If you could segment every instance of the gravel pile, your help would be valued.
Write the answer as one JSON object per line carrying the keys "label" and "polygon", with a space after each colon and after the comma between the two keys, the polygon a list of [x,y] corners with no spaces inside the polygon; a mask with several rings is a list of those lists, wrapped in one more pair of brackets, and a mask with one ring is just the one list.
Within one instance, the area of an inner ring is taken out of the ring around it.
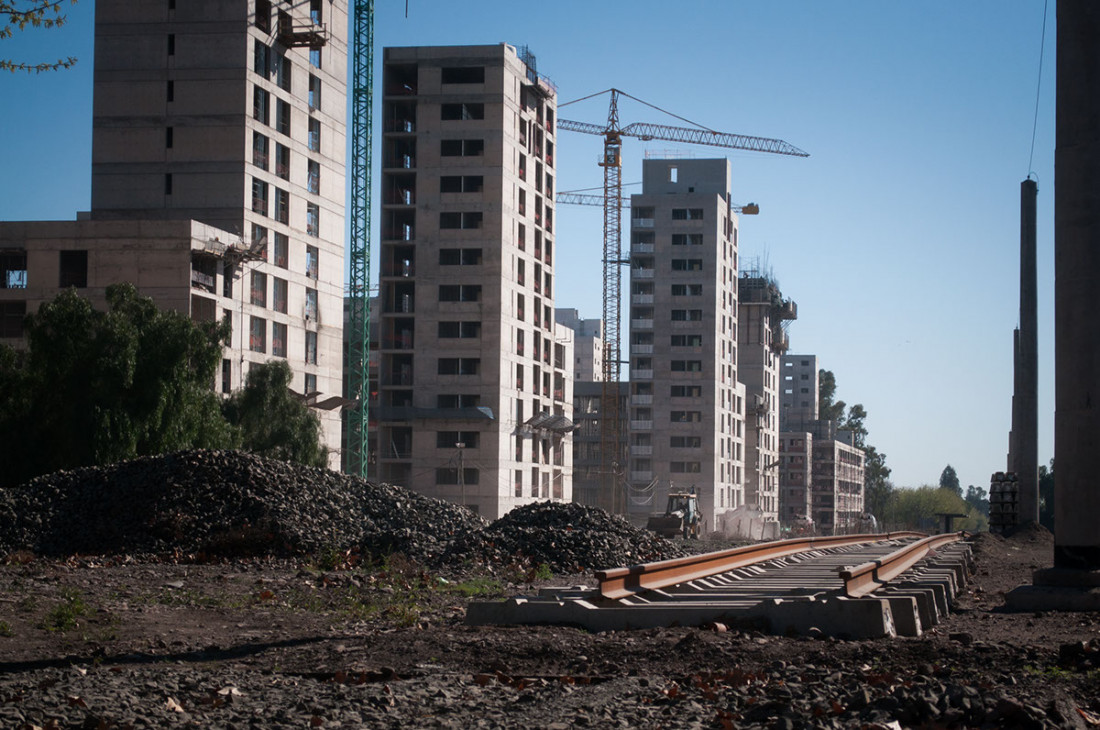
{"label": "gravel pile", "polygon": [[166,554],[234,557],[314,555],[357,548],[371,557],[401,552],[414,561],[440,566],[484,561],[536,567],[546,563],[554,573],[568,573],[662,559],[683,554],[679,547],[604,511],[573,504],[539,503],[517,509],[487,527],[485,521],[464,508],[395,486],[374,483],[335,472],[270,460],[239,452],[196,450],[41,476],[19,487],[0,491],[0,555],[22,549],[51,557],[79,554]]}
{"label": "gravel pile", "polygon": [[16,489],[0,490],[0,553],[23,549],[42,555],[166,553],[203,554],[235,557],[254,555],[302,555],[359,548],[374,555],[402,551],[415,560],[429,560],[443,553],[452,538],[482,528],[484,521],[465,509],[393,486],[376,484],[335,472],[265,459],[240,452],[196,450],[41,476]]}
{"label": "gravel pile", "polygon": [[516,562],[536,567],[545,564],[554,574],[567,574],[661,560],[685,555],[683,548],[650,532],[636,528],[620,517],[612,515],[603,510],[578,504],[541,502],[527,505],[514,509],[481,531],[470,533],[455,540],[451,553],[468,559],[500,563]]}

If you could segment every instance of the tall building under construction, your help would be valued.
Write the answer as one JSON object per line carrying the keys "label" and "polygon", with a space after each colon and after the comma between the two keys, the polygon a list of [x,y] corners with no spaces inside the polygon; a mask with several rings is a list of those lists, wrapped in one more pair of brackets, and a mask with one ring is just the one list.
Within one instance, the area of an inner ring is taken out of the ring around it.
{"label": "tall building under construction", "polygon": [[556,88],[537,71],[534,56],[525,49],[503,44],[492,46],[386,48],[383,64],[380,280],[380,337],[377,472],[380,479],[471,507],[490,519],[532,500],[571,500],[572,329],[555,325],[554,304],[556,257],[554,231]]}
{"label": "tall building under construction", "polygon": [[[643,193],[631,196],[630,242],[630,380],[629,479],[635,518],[662,509],[669,489],[697,492],[705,532],[721,528],[722,514],[744,503],[744,389],[738,373],[738,220],[730,199],[730,166],[726,159],[650,159],[643,162]],[[638,497],[647,493],[653,497],[646,503]]]}
{"label": "tall building under construction", "polygon": [[[128,280],[158,303],[199,321],[228,320],[233,327],[217,388],[226,393],[241,386],[251,364],[286,359],[295,374],[292,386],[320,408],[324,441],[331,451],[330,464],[339,465],[340,423],[337,407],[342,388],[347,10],[346,0],[245,0],[233,3],[136,3],[123,0],[97,0],[95,10],[95,54],[91,212],[74,221],[0,223],[0,249],[6,249],[4,269],[22,271],[17,287],[0,290],[0,307],[15,314],[30,312],[69,286],[101,306],[107,285]],[[22,337],[20,315],[0,335],[14,340]]]}

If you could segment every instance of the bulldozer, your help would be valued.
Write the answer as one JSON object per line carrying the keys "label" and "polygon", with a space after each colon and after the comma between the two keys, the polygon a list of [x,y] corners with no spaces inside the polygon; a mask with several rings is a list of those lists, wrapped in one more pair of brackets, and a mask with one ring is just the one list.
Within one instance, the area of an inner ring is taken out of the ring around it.
{"label": "bulldozer", "polygon": [[679,534],[685,539],[699,539],[699,509],[696,495],[693,491],[689,493],[681,492],[669,493],[666,509],[663,515],[653,515],[648,519],[647,528],[663,537],[672,538]]}

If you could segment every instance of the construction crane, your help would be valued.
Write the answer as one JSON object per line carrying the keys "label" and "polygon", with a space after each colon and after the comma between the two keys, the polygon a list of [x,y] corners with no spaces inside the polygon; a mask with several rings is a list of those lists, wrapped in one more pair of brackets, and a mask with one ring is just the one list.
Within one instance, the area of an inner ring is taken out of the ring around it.
{"label": "construction crane", "polygon": [[[559,191],[555,197],[555,202],[559,204],[569,204],[593,206],[602,206],[605,200],[603,196],[590,194],[579,191]],[[743,205],[731,205],[731,210],[737,214],[752,215],[759,214],[759,206],[753,202]],[[622,208],[630,207],[630,198],[622,197],[620,203]]]}
{"label": "construction crane", "polygon": [[369,284],[370,252],[372,136],[374,0],[355,0],[354,15],[352,93],[352,124],[350,236],[348,242],[349,277],[348,294],[348,313],[347,398],[356,403],[345,410],[343,457],[345,473],[366,477],[368,464],[369,402],[369,341],[370,319]]}
{"label": "construction crane", "polygon": [[[628,262],[623,260],[621,246],[622,183],[622,137],[635,137],[645,141],[659,140],[806,157],[807,153],[782,140],[717,132],[661,109],[617,89],[613,88],[558,106],[562,107],[609,93],[610,99],[607,124],[601,125],[558,118],[558,129],[596,135],[604,138],[603,155],[599,163],[603,170],[603,319],[605,335],[600,417],[601,453],[601,474],[600,505],[612,513],[622,513],[626,510],[625,493],[617,487],[617,475],[622,469],[622,439],[619,403],[619,386],[621,374],[621,348],[620,327],[621,305],[621,266]],[[621,95],[694,125],[690,128],[636,122],[621,127],[619,121],[618,100]]]}

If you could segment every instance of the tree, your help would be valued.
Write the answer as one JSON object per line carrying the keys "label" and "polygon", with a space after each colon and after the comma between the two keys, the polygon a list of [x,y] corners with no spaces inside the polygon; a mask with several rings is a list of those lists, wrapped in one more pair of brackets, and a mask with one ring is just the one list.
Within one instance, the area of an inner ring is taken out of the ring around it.
{"label": "tree", "polygon": [[1039,465],[1039,479],[1038,483],[1039,489],[1040,508],[1039,523],[1052,532],[1055,528],[1054,521],[1054,506],[1055,502],[1054,481],[1054,460],[1050,459],[1049,470],[1046,465]]}
{"label": "tree", "polygon": [[961,498],[963,495],[962,489],[955,469],[949,463],[940,474],[939,483],[940,488],[948,489],[954,492]]}
{"label": "tree", "polygon": [[989,502],[985,488],[969,485],[966,493],[965,500],[968,505],[974,509],[987,517],[989,516]]}
{"label": "tree", "polygon": [[[0,0],[0,40],[12,37],[16,31],[22,31],[28,28],[56,28],[65,24],[66,16],[61,12],[62,0]],[[76,58],[70,57],[51,62],[33,64],[0,58],[0,70],[33,72],[38,73],[72,67],[76,62]],[[69,0],[73,5],[77,0]]]}
{"label": "tree", "polygon": [[864,469],[865,501],[865,511],[869,512],[881,520],[885,517],[887,508],[895,490],[894,486],[889,479],[891,469],[885,465],[886,455],[878,452],[873,446],[866,446],[865,451]]}
{"label": "tree", "polygon": [[976,510],[965,503],[953,489],[923,486],[915,489],[900,489],[896,491],[890,513],[895,518],[897,527],[932,532],[938,531],[941,526],[938,514],[949,513],[967,514],[967,518],[954,521],[955,530],[981,531],[988,529],[988,519]]}
{"label": "tree", "polygon": [[853,435],[853,444],[859,448],[865,448],[866,439],[868,432],[864,424],[867,414],[862,404],[854,404],[848,410],[847,414],[839,424],[839,428],[851,431]]}
{"label": "tree", "polygon": [[229,328],[223,324],[199,325],[180,313],[159,310],[151,299],[139,296],[131,284],[117,284],[107,288],[108,311],[99,311],[70,288],[26,318],[27,352],[17,353],[7,347],[0,354],[0,406],[0,442],[4,443],[9,463],[0,469],[0,484],[17,484],[34,476],[66,468],[95,465],[188,448],[226,448],[232,444],[232,431],[222,416],[219,399],[212,388]]}
{"label": "tree", "polygon": [[830,371],[822,369],[819,372],[819,419],[824,420],[832,420],[839,421],[843,419],[846,405],[843,401],[834,401],[836,390],[836,382],[834,374]]}
{"label": "tree", "polygon": [[288,387],[294,376],[290,367],[285,361],[273,361],[251,367],[245,387],[231,396],[224,404],[225,419],[237,429],[242,448],[262,456],[314,466],[323,467],[327,465],[327,450],[320,442],[321,428],[319,418],[299,400],[294,397]]}

